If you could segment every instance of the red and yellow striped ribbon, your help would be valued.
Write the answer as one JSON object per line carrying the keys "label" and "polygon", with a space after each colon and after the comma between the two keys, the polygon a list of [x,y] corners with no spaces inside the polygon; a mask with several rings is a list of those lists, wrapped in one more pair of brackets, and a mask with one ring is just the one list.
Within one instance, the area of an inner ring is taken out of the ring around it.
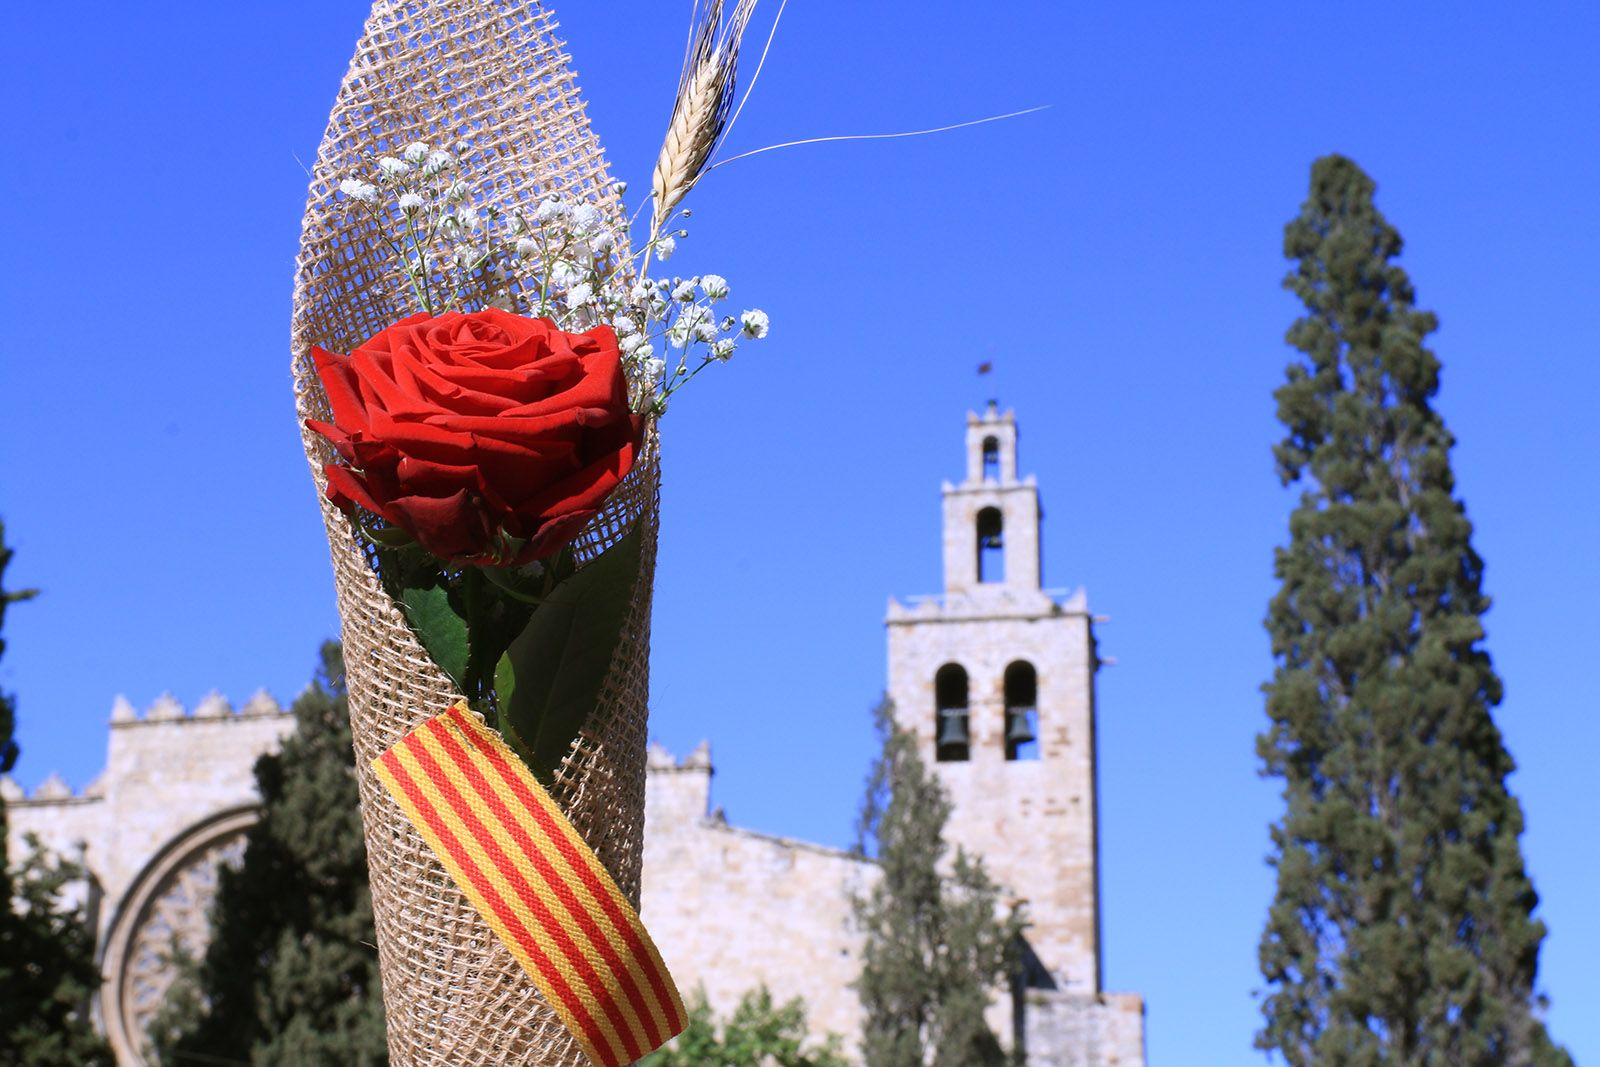
{"label": "red and yellow striped ribbon", "polygon": [[598,859],[528,769],[497,734],[459,703],[411,732],[374,762],[377,774],[458,885],[546,997],[590,1059],[601,1067],[621,1067],[657,1049],[685,1028],[687,1021],[681,997],[636,913]]}

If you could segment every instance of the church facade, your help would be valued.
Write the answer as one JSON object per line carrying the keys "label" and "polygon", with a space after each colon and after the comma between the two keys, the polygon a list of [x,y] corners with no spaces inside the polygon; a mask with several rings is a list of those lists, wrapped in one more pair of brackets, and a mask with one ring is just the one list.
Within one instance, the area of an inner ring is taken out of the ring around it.
{"label": "church facade", "polygon": [[[943,594],[888,602],[888,690],[902,724],[953,798],[947,839],[981,855],[994,879],[1026,903],[1028,968],[1015,989],[998,992],[989,1017],[997,1033],[1036,1067],[1144,1067],[1144,1005],[1138,994],[1102,991],[1097,840],[1093,621],[1084,594],[1044,590],[1040,578],[1040,507],[1036,480],[1018,475],[1016,418],[991,406],[966,418],[964,479],[943,485]],[[29,796],[4,780],[15,856],[26,833],[83,864],[93,875],[86,901],[96,924],[105,979],[97,1014],[124,1065],[141,1064],[142,1033],[170,983],[163,956],[174,937],[198,949],[218,866],[236,857],[254,815],[252,762],[292,728],[292,718],[264,695],[237,712],[213,697],[190,714],[166,698],[141,717],[120,700],[113,712],[106,774],[79,796],[53,778]],[[730,1012],[742,994],[763,982],[779,1001],[803,996],[813,1030],[842,1034],[851,1053],[863,1016],[851,984],[859,974],[861,939],[852,922],[850,902],[878,876],[873,863],[834,849],[737,828],[712,807],[709,745],[680,759],[653,745],[649,760],[641,914],[682,989],[702,987],[718,1014]]]}

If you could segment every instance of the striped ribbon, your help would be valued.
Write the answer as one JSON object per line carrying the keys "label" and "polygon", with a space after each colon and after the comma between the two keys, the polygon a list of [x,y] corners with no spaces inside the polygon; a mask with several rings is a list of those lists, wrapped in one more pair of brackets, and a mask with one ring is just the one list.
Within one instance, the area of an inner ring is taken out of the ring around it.
{"label": "striped ribbon", "polygon": [[377,774],[457,884],[546,997],[590,1059],[601,1067],[621,1067],[655,1050],[684,1029],[687,1020],[680,995],[636,913],[593,852],[527,768],[498,735],[459,702],[409,733],[373,763]]}

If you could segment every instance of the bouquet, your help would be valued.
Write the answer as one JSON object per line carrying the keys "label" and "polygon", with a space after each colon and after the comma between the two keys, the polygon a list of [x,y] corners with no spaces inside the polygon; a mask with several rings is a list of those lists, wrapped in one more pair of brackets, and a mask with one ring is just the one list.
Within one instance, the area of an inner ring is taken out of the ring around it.
{"label": "bouquet", "polygon": [[740,36],[754,0],[740,0],[725,21],[719,0],[700,13],[652,187],[649,233],[635,246],[621,201],[627,188],[610,179],[546,9],[536,0],[377,0],[330,119],[315,169],[303,229],[291,340],[303,441],[323,502],[339,599],[392,1061],[397,1064],[628,1064],[660,1046],[686,1025],[681,999],[636,913],[642,845],[649,621],[659,493],[658,422],[678,388],[769,329],[759,309],[733,314],[723,276],[650,277],[683,236],[678,205],[703,172],[728,120]]}

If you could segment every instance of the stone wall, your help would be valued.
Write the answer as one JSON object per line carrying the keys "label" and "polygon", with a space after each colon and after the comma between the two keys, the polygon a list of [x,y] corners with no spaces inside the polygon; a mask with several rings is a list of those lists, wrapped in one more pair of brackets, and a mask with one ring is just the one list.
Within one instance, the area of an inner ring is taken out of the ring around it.
{"label": "stone wall", "polygon": [[112,710],[105,772],[79,795],[73,795],[54,774],[29,796],[8,780],[5,784],[12,854],[19,855],[25,834],[34,833],[48,849],[81,862],[90,872],[105,903],[94,918],[102,937],[113,920],[117,908],[141,872],[164,849],[196,823],[220,811],[257,804],[253,765],[260,754],[274,749],[293,727],[294,718],[265,693],[258,694],[236,711],[218,694],[206,698],[191,713],[170,696],[159,698],[141,717],[125,699],[117,698]]}
{"label": "stone wall", "polygon": [[861,1008],[851,984],[859,973],[861,939],[852,926],[850,895],[864,891],[878,875],[875,865],[833,849],[736,828],[709,813],[711,762],[705,745],[680,763],[663,749],[652,746],[649,768],[641,916],[687,998],[703,987],[716,1014],[731,1013],[741,995],[764,983],[779,1003],[796,996],[804,998],[813,1032],[838,1032],[853,1050],[861,1024]]}

